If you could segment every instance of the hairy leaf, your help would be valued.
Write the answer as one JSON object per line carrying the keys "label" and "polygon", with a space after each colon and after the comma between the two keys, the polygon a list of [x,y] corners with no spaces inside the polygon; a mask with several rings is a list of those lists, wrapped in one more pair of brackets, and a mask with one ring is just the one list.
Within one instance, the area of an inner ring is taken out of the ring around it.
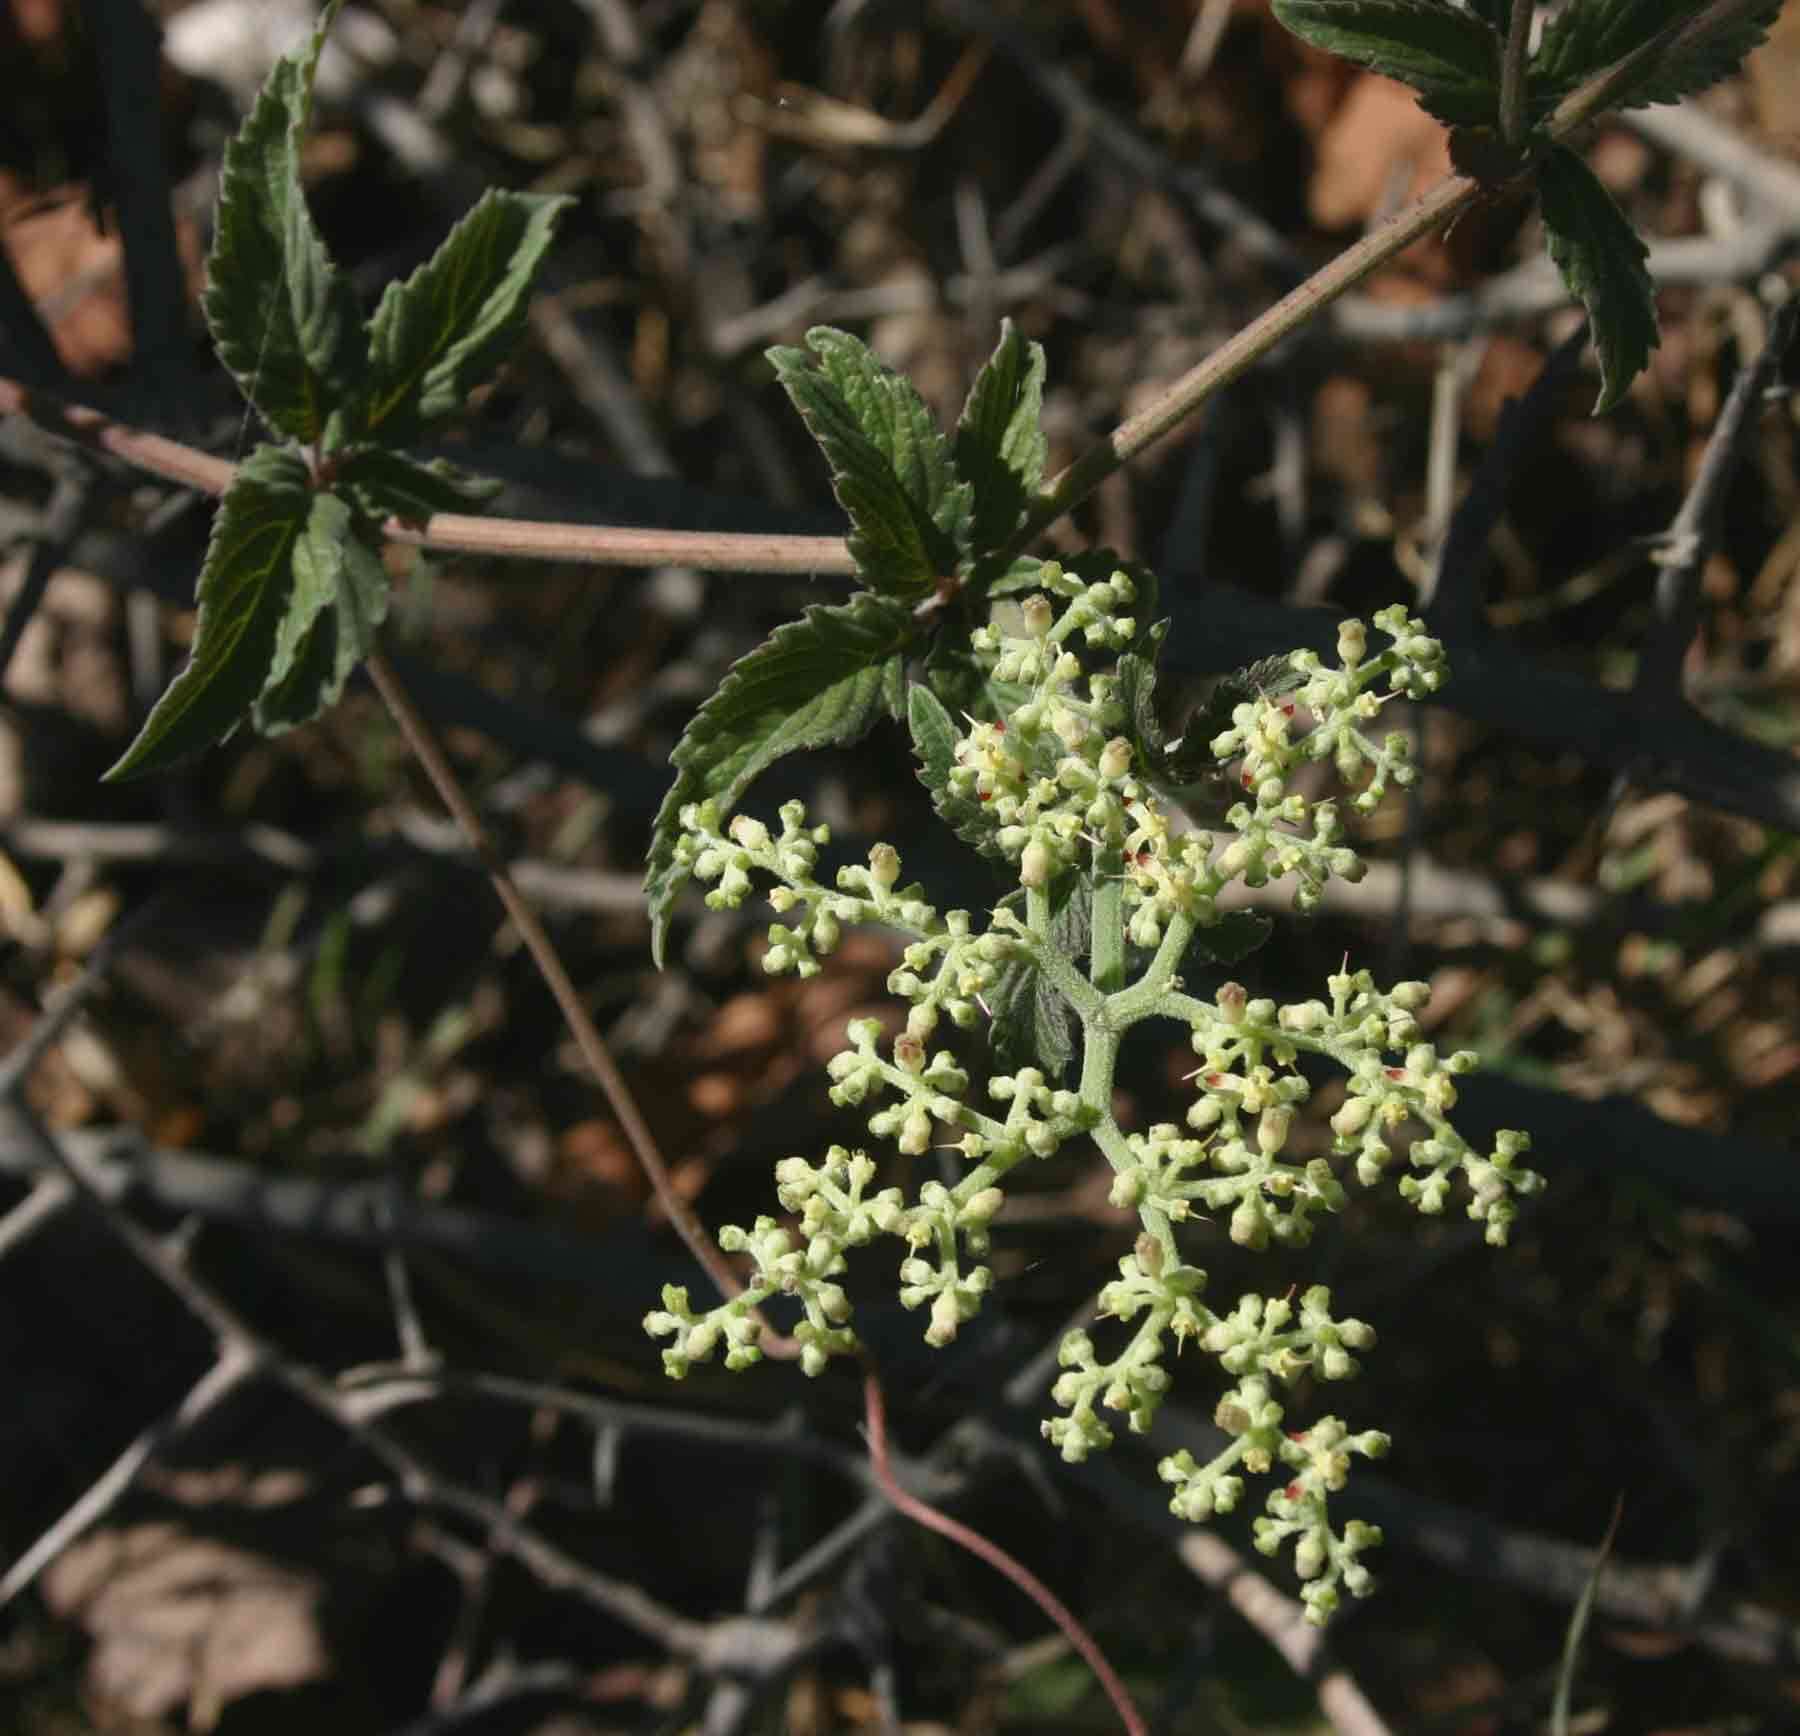
{"label": "hairy leaf", "polygon": [[1002,546],[1018,529],[1041,484],[1049,448],[1041,426],[1042,399],[1046,365],[1042,346],[1021,337],[1010,320],[1005,320],[997,348],[975,379],[955,432],[953,447],[956,472],[968,481],[973,491],[972,549],[978,557]]}
{"label": "hairy leaf", "polygon": [[1502,39],[1488,21],[1445,0],[1272,0],[1276,17],[1287,29],[1313,45],[1412,87],[1425,110],[1450,125],[1489,125],[1497,120]]}
{"label": "hairy leaf", "polygon": [[959,568],[969,552],[973,497],[969,484],[958,481],[948,444],[912,383],[882,364],[864,344],[845,333],[821,326],[806,333],[811,352],[782,346],[767,352],[779,379],[824,453],[832,472],[832,486],[852,525],[847,541],[865,584],[881,595],[917,599]]}
{"label": "hairy leaf", "polygon": [[[203,309],[219,358],[271,428],[309,444],[323,434],[329,411],[325,388],[309,350],[334,358],[341,295],[332,289],[333,271],[306,213],[298,172],[297,136],[304,116],[312,57],[323,42],[316,33],[306,49],[277,61],[240,129],[225,147]],[[290,289],[289,246],[300,250]],[[307,338],[303,342],[297,306],[307,311]]]}
{"label": "hairy leaf", "polygon": [[283,245],[286,283],[295,339],[309,375],[309,391],[327,423],[334,411],[353,406],[367,375],[367,340],[360,307],[352,285],[331,259],[313,221],[298,179],[300,120],[296,120],[290,132],[287,154],[293,178],[285,200]]}
{"label": "hairy leaf", "polygon": [[358,538],[350,504],[330,493],[317,493],[292,557],[293,585],[279,630],[268,678],[252,712],[257,730],[272,735],[308,722],[337,701],[352,670],[374,647],[377,630],[389,607],[390,585],[379,555]]}
{"label": "hairy leaf", "polygon": [[1228,966],[1236,964],[1263,945],[1272,931],[1273,923],[1268,916],[1253,911],[1234,911],[1226,914],[1215,924],[1197,930],[1192,945],[1215,965]]}
{"label": "hairy leaf", "polygon": [[1653,283],[1646,268],[1647,248],[1611,196],[1579,156],[1559,145],[1546,156],[1539,171],[1539,192],[1548,250],[1568,290],[1586,307],[1602,380],[1594,414],[1605,412],[1623,395],[1659,342]]}
{"label": "hairy leaf", "polygon": [[1026,594],[1041,588],[1042,557],[1027,555],[1016,558],[986,586],[986,595],[991,599]]}
{"label": "hairy leaf", "polygon": [[452,230],[432,258],[403,282],[390,283],[369,325],[371,370],[365,424],[391,442],[414,438],[424,424],[458,413],[471,390],[493,372],[514,345],[524,325],[532,279],[551,242],[560,212],[573,201],[566,197],[496,191],[487,193]]}
{"label": "hairy leaf", "polygon": [[106,776],[114,780],[158,769],[222,740],[235,729],[270,676],[279,629],[292,589],[292,553],[307,521],[312,499],[303,462],[292,453],[265,444],[244,460],[217,511],[199,581],[195,640],[188,664],[156,704],[134,743]]}
{"label": "hairy leaf", "polygon": [[[988,1039],[995,1062],[1003,1068],[1040,1065],[1053,1083],[1061,1078],[1074,1054],[1075,1015],[1068,1002],[1028,957],[1010,960],[983,998],[993,1016]],[[1062,877],[1052,889],[1051,941],[1066,956],[1079,959],[1089,951],[1093,881],[1088,873],[1071,873]],[[1023,894],[1013,893],[1006,902],[1023,903]]]}
{"label": "hairy leaf", "polygon": [[900,717],[905,649],[918,629],[905,605],[863,591],[842,605],[814,606],[733,665],[719,687],[690,722],[670,758],[678,774],[654,821],[646,879],[654,957],[660,968],[673,903],[688,875],[675,858],[680,811],[686,804],[711,798],[724,816],[763,769],[788,753],[858,740],[883,716]]}
{"label": "hairy leaf", "polygon": [[477,477],[440,458],[422,463],[382,448],[362,448],[347,456],[338,470],[335,486],[364,516],[377,520],[393,515],[409,523],[422,523],[438,512],[463,513],[479,507],[500,491],[502,484],[492,479]]}
{"label": "hairy leaf", "polygon": [[[1705,10],[1693,0],[1581,0],[1562,9],[1545,29],[1531,69],[1534,111],[1546,112],[1586,78],[1612,65],[1660,33]],[[1702,90],[1728,75],[1761,43],[1780,11],[1784,0],[1764,0],[1706,38],[1701,44],[1646,67],[1642,80],[1616,103],[1625,108],[1676,102]]]}
{"label": "hairy leaf", "polygon": [[914,682],[907,691],[907,717],[919,766],[919,777],[928,790],[939,816],[951,827],[959,839],[987,856],[1000,855],[994,839],[994,826],[987,820],[980,802],[954,793],[950,784],[957,730],[952,716],[927,685]]}

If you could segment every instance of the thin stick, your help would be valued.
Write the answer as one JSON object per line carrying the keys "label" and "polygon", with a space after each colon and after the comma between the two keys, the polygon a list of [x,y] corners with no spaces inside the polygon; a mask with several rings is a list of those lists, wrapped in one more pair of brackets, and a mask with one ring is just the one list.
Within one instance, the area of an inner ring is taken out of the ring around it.
{"label": "thin stick", "polygon": [[[383,534],[395,542],[478,555],[645,568],[680,564],[701,570],[846,575],[856,570],[843,538],[765,533],[700,532],[437,514],[421,525],[391,518],[382,525]],[[174,440],[123,423],[94,408],[75,404],[0,376],[0,412],[23,414],[48,430],[175,483],[214,496],[224,495],[236,474],[232,463]]]}
{"label": "thin stick", "polygon": [[[366,668],[395,723],[472,850],[481,861],[509,918],[515,925],[591,1071],[598,1080],[658,1200],[687,1247],[726,1300],[742,1294],[742,1284],[698,1218],[675,1189],[668,1167],[629,1089],[534,909],[523,897],[435,736],[383,652],[377,650],[368,657]],[[791,1354],[785,1339],[764,1329],[763,1349],[772,1356]]]}
{"label": "thin stick", "polygon": [[1500,98],[1500,129],[1503,141],[1516,149],[1524,143],[1527,127],[1527,84],[1526,71],[1535,0],[1512,0],[1508,31],[1502,54]]}
{"label": "thin stick", "polygon": [[1068,512],[1108,477],[1180,424],[1222,388],[1232,383],[1330,304],[1406,248],[1446,224],[1475,202],[1483,189],[1474,179],[1453,175],[1359,241],[1281,299],[1169,387],[1146,408],[1117,427],[1051,482],[1007,547],[1008,557],[1021,553],[1044,529]]}
{"label": "thin stick", "polygon": [[1214,1590],[1219,1591],[1285,1660],[1295,1675],[1315,1687],[1321,1707],[1340,1736],[1389,1736],[1390,1728],[1350,1674],[1330,1660],[1323,1630],[1307,1624],[1303,1608],[1255,1572],[1238,1553],[1213,1533],[1199,1529],[1183,1539],[1175,1551],[1186,1566]]}
{"label": "thin stick", "polygon": [[95,1482],[0,1575],[0,1610],[32,1584],[40,1572],[77,1538],[113,1508],[129,1489],[153,1455],[209,1414],[262,1369],[260,1359],[238,1340],[223,1340],[215,1363],[188,1392],[176,1409],[143,1430]]}
{"label": "thin stick", "polygon": [[1147,1736],[1147,1727],[1125,1687],[1096,1642],[1070,1610],[1030,1570],[985,1537],[907,1492],[897,1481],[888,1458],[884,1398],[878,1375],[871,1366],[864,1374],[865,1419],[871,1468],[882,1492],[897,1510],[969,1551],[1001,1573],[1042,1609],[1093,1671],[1121,1719],[1128,1736]]}

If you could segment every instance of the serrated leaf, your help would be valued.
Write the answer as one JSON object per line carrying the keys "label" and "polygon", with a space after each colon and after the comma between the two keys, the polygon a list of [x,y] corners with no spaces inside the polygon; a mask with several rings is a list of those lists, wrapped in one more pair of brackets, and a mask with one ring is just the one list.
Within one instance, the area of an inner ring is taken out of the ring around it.
{"label": "serrated leaf", "polygon": [[1027,593],[1042,586],[1041,571],[1043,563],[1041,557],[1025,555],[1015,558],[1002,573],[997,576],[987,585],[985,594],[992,600]]}
{"label": "serrated leaf", "polygon": [[829,462],[834,493],[851,521],[848,543],[863,582],[880,595],[917,599],[960,568],[968,552],[974,492],[956,477],[950,447],[912,383],[883,364],[857,338],[820,326],[805,334],[810,351],[780,346],[767,352],[778,378]]}
{"label": "serrated leaf", "polygon": [[[1546,27],[1530,68],[1534,115],[1546,112],[1588,77],[1612,65],[1668,28],[1695,16],[1702,8],[1690,0],[1582,0],[1563,9]],[[1626,108],[1676,102],[1701,91],[1732,73],[1763,40],[1781,10],[1783,0],[1765,0],[1707,37],[1699,46],[1648,67],[1640,84],[1616,100],[1615,107]]]}
{"label": "serrated leaf", "polygon": [[[1027,956],[1010,960],[983,996],[992,1017],[988,1038],[993,1058],[1000,1067],[1041,1066],[1053,1084],[1064,1074],[1074,1053],[1075,1016],[1071,1006]],[[1089,952],[1093,878],[1084,872],[1064,876],[1052,889],[1051,942],[1068,957],[1079,958]],[[1002,902],[1023,905],[1022,894],[1014,893]]]}
{"label": "serrated leaf", "polygon": [[954,750],[958,734],[953,717],[927,685],[914,682],[907,691],[907,718],[919,767],[918,775],[930,794],[935,809],[960,840],[987,856],[1000,856],[994,829],[979,801],[958,795],[951,787],[950,774],[955,765]]}
{"label": "serrated leaf", "polygon": [[310,105],[312,78],[327,29],[338,7],[332,4],[305,45],[277,61],[244,122],[224,151],[213,245],[209,253],[203,309],[219,357],[271,428],[308,444],[321,438],[340,394],[353,386],[365,356],[361,319],[352,288],[330,260],[306,206],[299,175],[299,148]]}
{"label": "serrated leaf", "polygon": [[106,776],[111,781],[158,769],[224,739],[238,726],[267,680],[273,662],[278,632],[292,587],[292,553],[308,518],[311,500],[304,463],[294,454],[265,444],[242,462],[217,511],[197,588],[198,616],[190,661],[158,701],[133,744]]}
{"label": "serrated leaf", "polygon": [[646,877],[654,959],[660,969],[672,906],[688,875],[675,859],[681,809],[690,802],[713,799],[723,819],[759,773],[789,752],[857,741],[883,716],[900,717],[905,649],[919,630],[909,608],[863,591],[842,605],[815,605],[737,662],[688,725],[670,758],[678,774],[654,821]]}
{"label": "serrated leaf", "polygon": [[431,259],[404,281],[389,284],[369,325],[370,376],[365,425],[391,442],[413,439],[424,424],[459,412],[470,392],[493,372],[513,347],[524,325],[532,281],[551,242],[560,212],[573,202],[570,198],[491,190],[458,223]]}
{"label": "serrated leaf", "polygon": [[325,419],[335,410],[350,404],[362,387],[367,371],[367,340],[360,307],[351,282],[332,261],[314,223],[298,180],[298,122],[291,147],[296,177],[285,207],[284,257],[286,281],[296,340],[313,382],[312,388]]}
{"label": "serrated leaf", "polygon": [[953,716],[965,713],[981,721],[993,721],[1024,703],[1030,691],[1023,683],[995,681],[989,667],[973,654],[966,626],[958,620],[944,623],[934,634],[924,665],[925,680],[935,697]]}
{"label": "serrated leaf", "polygon": [[293,583],[266,681],[252,712],[257,730],[271,736],[310,721],[337,701],[352,670],[374,649],[377,629],[389,610],[390,584],[379,556],[358,538],[351,505],[331,493],[317,493],[292,557]]}
{"label": "serrated leaf", "polygon": [[1551,150],[1540,165],[1538,187],[1548,250],[1567,288],[1586,308],[1601,375],[1601,390],[1592,413],[1598,415],[1617,403],[1659,342],[1653,284],[1646,267],[1647,247],[1604,187],[1578,155],[1559,145]]}
{"label": "serrated leaf", "polygon": [[383,448],[361,448],[346,456],[339,466],[334,485],[365,517],[378,520],[392,515],[410,523],[423,523],[436,513],[462,513],[477,509],[496,495],[504,485],[494,479],[477,477],[440,458],[423,463]]}
{"label": "serrated leaf", "polygon": [[1274,15],[1287,29],[1309,43],[1377,73],[1410,85],[1429,114],[1450,125],[1494,124],[1498,115],[1501,38],[1489,22],[1444,0],[1273,0]]}
{"label": "serrated leaf", "polygon": [[1192,945],[1213,964],[1224,966],[1234,965],[1257,950],[1265,943],[1273,928],[1272,920],[1264,914],[1248,911],[1235,911],[1225,914],[1216,924],[1196,930]]}
{"label": "serrated leaf", "polygon": [[971,547],[978,556],[1003,546],[1020,526],[1041,485],[1049,448],[1041,425],[1045,356],[1041,345],[1022,338],[1009,318],[1002,322],[1000,342],[975,379],[954,434],[953,453],[956,472],[970,484],[973,496]]}

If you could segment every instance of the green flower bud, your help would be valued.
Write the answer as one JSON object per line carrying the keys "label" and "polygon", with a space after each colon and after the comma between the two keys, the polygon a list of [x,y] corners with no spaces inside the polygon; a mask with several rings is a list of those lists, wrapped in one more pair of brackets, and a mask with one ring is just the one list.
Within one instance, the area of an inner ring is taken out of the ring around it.
{"label": "green flower bud", "polygon": [[1114,782],[1125,776],[1132,764],[1132,750],[1130,742],[1121,735],[1108,741],[1099,758],[1099,768],[1101,776]]}
{"label": "green flower bud", "polygon": [[936,1348],[940,1348],[955,1340],[963,1315],[953,1290],[946,1289],[940,1292],[931,1309],[930,1323],[924,1335],[926,1342]]}

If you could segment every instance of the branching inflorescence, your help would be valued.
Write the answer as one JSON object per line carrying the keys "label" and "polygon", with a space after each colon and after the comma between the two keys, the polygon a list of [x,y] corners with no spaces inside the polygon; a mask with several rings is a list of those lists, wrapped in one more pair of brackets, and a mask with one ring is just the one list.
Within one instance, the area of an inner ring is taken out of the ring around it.
{"label": "branching inflorescence", "polygon": [[[1066,1335],[1044,1435],[1071,1462],[1113,1442],[1112,1416],[1146,1432],[1172,1380],[1164,1361],[1171,1340],[1212,1356],[1232,1383],[1214,1412],[1230,1443],[1205,1465],[1184,1451],[1161,1461],[1174,1512],[1195,1521],[1238,1504],[1247,1474],[1279,1476],[1255,1532],[1266,1554],[1292,1539],[1308,1612],[1317,1621],[1372,1583],[1360,1556],[1380,1535],[1357,1521],[1333,1530],[1328,1505],[1355,1456],[1380,1456],[1389,1437],[1327,1417],[1290,1431],[1278,1393],[1309,1373],[1328,1382],[1351,1378],[1376,1335],[1363,1321],[1336,1317],[1322,1285],[1294,1300],[1247,1295],[1225,1313],[1205,1303],[1206,1273],[1183,1256],[1176,1232],[1196,1217],[1222,1221],[1241,1247],[1306,1246],[1320,1214],[1341,1210],[1346,1192],[1331,1161],[1285,1157],[1296,1114],[1311,1093],[1300,1058],[1327,1057],[1348,1075],[1347,1097],[1331,1119],[1335,1151],[1370,1186],[1401,1156],[1390,1141],[1405,1124],[1424,1131],[1405,1147],[1400,1193],[1427,1214],[1443,1211],[1459,1170],[1468,1185],[1468,1213],[1498,1246],[1539,1175],[1517,1164],[1526,1136],[1503,1132],[1487,1155],[1468,1146],[1449,1118],[1472,1053],[1438,1054],[1416,1020],[1430,993],[1419,981],[1379,989],[1367,971],[1333,974],[1324,999],[1279,1006],[1231,981],[1191,994],[1180,971],[1237,955],[1219,899],[1227,885],[1291,877],[1297,909],[1313,907],[1327,878],[1361,878],[1337,805],[1298,788],[1302,767],[1329,761],[1363,813],[1415,776],[1405,734],[1377,730],[1387,698],[1430,694],[1446,676],[1441,648],[1398,606],[1374,617],[1388,646],[1372,654],[1361,622],[1342,623],[1336,665],[1296,652],[1290,676],[1238,706],[1208,751],[1243,792],[1217,833],[1190,825],[1157,791],[1162,745],[1130,734],[1129,655],[1141,641],[1128,574],[1088,582],[1047,561],[1022,605],[1000,604],[970,642],[994,692],[1010,697],[991,720],[948,726],[948,753],[932,751],[943,707],[913,708],[914,733],[937,806],[966,840],[1011,864],[1021,888],[980,926],[968,911],[938,911],[884,843],[825,887],[815,875],[828,832],[789,802],[776,830],[742,813],[723,826],[711,801],[685,806],[676,855],[718,908],[736,908],[761,880],[775,911],[764,968],[810,976],[851,925],[880,924],[908,937],[888,988],[909,1006],[903,1031],[886,1043],[878,1020],[857,1020],[829,1069],[833,1102],[868,1110],[869,1137],[909,1158],[948,1145],[969,1163],[955,1187],[928,1180],[910,1204],[869,1151],[832,1146],[818,1163],[790,1156],[775,1171],[782,1211],[720,1236],[753,1265],[743,1294],[702,1312],[675,1286],[646,1320],[674,1377],[721,1349],[733,1369],[758,1361],[759,1305],[784,1294],[799,1302],[803,1368],[814,1375],[857,1347],[842,1275],[848,1250],[887,1234],[901,1240],[900,1301],[927,1313],[927,1342],[947,1345],[990,1290],[989,1235],[1010,1172],[1073,1141],[1091,1141],[1114,1171],[1112,1203],[1137,1214],[1141,1233],[1099,1298],[1099,1313],[1132,1329],[1109,1361],[1084,1330]],[[1062,1001],[1080,1034],[1078,1083],[1066,1089],[1037,1065],[994,1073],[979,1092],[952,1052],[931,1047],[941,1025],[982,1026],[994,997],[1024,976]],[[1112,1084],[1123,1033],[1150,1018],[1185,1025],[1199,1063],[1185,1120],[1128,1133],[1114,1120]]]}

